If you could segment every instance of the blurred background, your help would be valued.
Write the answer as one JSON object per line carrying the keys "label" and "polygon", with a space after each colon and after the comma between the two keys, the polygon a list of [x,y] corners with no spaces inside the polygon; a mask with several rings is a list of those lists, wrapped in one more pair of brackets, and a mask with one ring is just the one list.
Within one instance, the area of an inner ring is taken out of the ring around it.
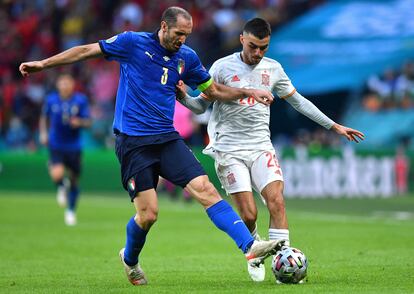
{"label": "blurred background", "polygon": [[[335,121],[364,132],[367,140],[359,144],[351,144],[319,126],[297,112],[286,102],[279,100],[271,106],[271,126],[272,138],[284,172],[287,197],[387,197],[410,194],[414,189],[414,0],[335,1],[309,0],[208,0],[182,1],[38,0],[24,1],[2,0],[0,7],[0,193],[10,190],[53,190],[54,186],[47,177],[47,149],[39,143],[38,121],[46,95],[55,90],[55,78],[62,69],[52,69],[23,79],[17,70],[22,61],[39,60],[74,46],[106,39],[125,30],[142,31],[154,31],[158,28],[162,11],[169,6],[178,5],[188,10],[193,15],[194,29],[186,44],[194,48],[207,68],[217,59],[241,49],[239,38],[243,24],[249,19],[259,16],[271,22],[273,32],[267,56],[279,61],[299,92],[310,100]],[[118,63],[97,59],[66,67],[76,78],[76,90],[86,94],[91,104],[92,127],[83,133],[85,150],[82,186],[86,191],[121,191],[119,168],[113,151],[114,139],[111,128],[119,72]],[[182,125],[190,126],[183,135],[194,150],[216,185],[220,186],[215,176],[212,160],[200,153],[207,142],[206,129],[208,114],[197,116],[177,107],[176,117],[177,129]]]}

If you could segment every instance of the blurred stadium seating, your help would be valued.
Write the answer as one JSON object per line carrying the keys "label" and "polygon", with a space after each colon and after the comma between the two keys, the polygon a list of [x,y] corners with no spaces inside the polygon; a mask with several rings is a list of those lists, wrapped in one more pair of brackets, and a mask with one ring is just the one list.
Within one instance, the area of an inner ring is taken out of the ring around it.
{"label": "blurred stadium seating", "polygon": [[[9,152],[19,150],[23,153],[44,151],[38,142],[38,120],[45,94],[53,90],[56,73],[63,69],[55,69],[23,79],[18,74],[18,65],[23,61],[41,59],[73,46],[105,39],[124,30],[153,31],[157,29],[162,11],[168,6],[175,5],[184,6],[194,17],[194,30],[187,43],[196,50],[207,68],[216,59],[239,49],[238,36],[243,23],[252,17],[259,16],[266,18],[271,24],[274,32],[267,56],[279,60],[298,91],[311,100],[333,119],[363,131],[367,137],[366,141],[358,146],[365,156],[389,157],[397,163],[398,152],[403,152],[409,167],[414,161],[414,29],[406,22],[414,9],[414,2],[409,0],[375,1],[364,2],[356,1],[290,0],[269,1],[263,0],[148,1],[144,0],[116,1],[84,1],[76,0],[48,1],[37,0],[33,1],[2,1],[0,5],[0,51],[0,161],[8,156]],[[66,68],[77,77],[77,89],[87,94],[92,104],[93,127],[84,134],[85,144],[89,150],[112,148],[111,124],[118,77],[118,65],[101,60],[93,60]],[[346,157],[346,142],[300,115],[282,101],[277,101],[272,107],[271,130],[276,147],[283,157],[298,153],[301,146],[307,146],[311,158],[326,148],[331,156]],[[405,177],[412,190],[413,172]],[[394,182],[398,174],[396,167],[390,176]],[[193,140],[199,145],[203,140]]]}

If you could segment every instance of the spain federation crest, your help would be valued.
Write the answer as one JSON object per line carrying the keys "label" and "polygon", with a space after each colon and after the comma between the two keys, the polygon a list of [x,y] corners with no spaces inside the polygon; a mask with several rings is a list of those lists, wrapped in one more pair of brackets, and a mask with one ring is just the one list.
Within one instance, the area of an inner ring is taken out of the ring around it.
{"label": "spain federation crest", "polygon": [[183,74],[185,67],[185,63],[183,59],[179,59],[178,61],[177,70],[180,75]]}
{"label": "spain federation crest", "polygon": [[265,72],[263,73],[262,74],[262,85],[267,86],[271,85],[270,84],[270,75]]}

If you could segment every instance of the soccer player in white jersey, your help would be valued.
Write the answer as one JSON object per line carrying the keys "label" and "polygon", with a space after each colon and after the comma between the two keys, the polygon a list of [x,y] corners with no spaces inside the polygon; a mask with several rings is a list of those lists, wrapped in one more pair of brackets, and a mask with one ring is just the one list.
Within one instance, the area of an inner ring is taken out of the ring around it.
{"label": "soccer player in white jersey", "polygon": [[[214,100],[212,114],[208,126],[208,132],[210,139],[209,145],[204,149],[204,153],[211,155],[215,160],[216,171],[222,185],[231,196],[243,220],[253,235],[258,238],[256,225],[257,209],[252,192],[252,188],[259,192],[270,213],[269,232],[269,239],[285,239],[289,245],[289,233],[283,193],[283,174],[270,138],[269,122],[270,114],[269,106],[257,103],[252,97],[248,97],[228,102],[220,102],[203,94],[197,97],[191,97],[186,94],[184,84],[178,83],[177,98],[181,103],[196,113],[203,113]],[[337,124],[320,111],[316,106],[297,92],[280,64],[275,60],[264,57],[269,45],[271,30],[269,23],[263,19],[255,18],[246,23],[240,36],[240,41],[243,47],[242,51],[217,60],[210,69],[210,74],[216,82],[229,86],[241,88],[257,88],[274,92],[289,103],[298,111],[324,127],[330,129],[352,141],[364,140],[364,134],[356,130]],[[263,264],[260,268],[248,266],[249,274],[254,281],[264,281],[265,271]]]}

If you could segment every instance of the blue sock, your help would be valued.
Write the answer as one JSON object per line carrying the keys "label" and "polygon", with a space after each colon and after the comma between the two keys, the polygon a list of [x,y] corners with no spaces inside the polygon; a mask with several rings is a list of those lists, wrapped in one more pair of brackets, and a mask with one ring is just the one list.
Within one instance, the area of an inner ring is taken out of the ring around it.
{"label": "blue sock", "polygon": [[136,223],[133,216],[129,221],[127,225],[127,236],[124,254],[124,262],[130,266],[135,266],[138,262],[138,257],[145,243],[146,237],[148,232],[139,227]]}
{"label": "blue sock", "polygon": [[251,235],[248,229],[244,223],[229,204],[225,201],[221,200],[206,210],[208,215],[214,224],[221,230],[227,233],[235,242],[240,249],[245,253],[246,253],[254,241],[254,239]]}
{"label": "blue sock", "polygon": [[71,186],[70,189],[68,197],[68,209],[72,211],[75,211],[78,197],[79,195],[79,188],[76,186]]}

